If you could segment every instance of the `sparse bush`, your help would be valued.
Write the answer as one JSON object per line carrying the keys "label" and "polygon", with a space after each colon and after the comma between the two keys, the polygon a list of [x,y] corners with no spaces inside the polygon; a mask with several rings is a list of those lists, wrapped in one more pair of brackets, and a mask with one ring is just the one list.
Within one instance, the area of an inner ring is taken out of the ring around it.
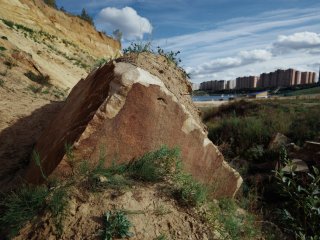
{"label": "sparse bush", "polygon": [[131,44],[128,48],[124,49],[123,48],[123,52],[124,54],[133,53],[138,53],[149,52],[153,52],[151,48],[151,42],[147,42],[145,43],[139,42],[141,43],[131,43]]}
{"label": "sparse bush", "polygon": [[4,85],[4,80],[0,79],[0,87],[3,87]]}
{"label": "sparse bush", "polygon": [[7,40],[9,39],[5,36],[1,36],[1,39],[6,40]]}
{"label": "sparse bush", "polygon": [[134,235],[130,232],[130,228],[132,225],[123,211],[117,211],[113,212],[109,211],[103,215],[103,231],[102,236],[104,240],[112,240],[114,237],[119,238],[128,238]]}
{"label": "sparse bush", "polygon": [[33,73],[32,71],[28,71],[28,72],[24,74],[27,77],[32,81],[37,83],[41,85],[49,86],[51,85],[50,82],[50,77],[48,75],[44,75],[40,73],[38,75]]}
{"label": "sparse bush", "polygon": [[4,51],[7,50],[5,47],[1,46],[0,47],[0,51]]}

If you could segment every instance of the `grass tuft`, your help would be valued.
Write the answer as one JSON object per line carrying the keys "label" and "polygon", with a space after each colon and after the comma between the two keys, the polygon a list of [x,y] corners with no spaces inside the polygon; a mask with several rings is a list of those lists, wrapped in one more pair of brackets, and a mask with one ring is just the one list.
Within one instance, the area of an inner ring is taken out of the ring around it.
{"label": "grass tuft", "polygon": [[103,215],[103,221],[104,227],[103,231],[102,236],[104,240],[111,240],[115,237],[116,238],[128,238],[134,235],[130,232],[130,228],[132,225],[128,219],[126,214],[121,211],[117,211],[113,212],[109,211]]}
{"label": "grass tuft", "polygon": [[11,192],[2,197],[0,201],[0,209],[2,209],[0,216],[0,228],[1,232],[5,232],[9,236],[13,236],[17,234],[19,230],[26,222],[31,220],[44,209],[46,197],[48,196],[49,192],[47,188],[43,186],[34,187],[32,186],[22,186],[19,190]]}

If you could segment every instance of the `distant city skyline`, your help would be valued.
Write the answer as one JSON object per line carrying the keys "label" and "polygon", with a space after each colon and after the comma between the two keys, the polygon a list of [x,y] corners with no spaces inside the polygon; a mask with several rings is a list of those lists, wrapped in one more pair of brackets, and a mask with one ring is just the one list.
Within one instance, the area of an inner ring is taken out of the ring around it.
{"label": "distant city skyline", "polygon": [[279,68],[295,68],[318,72],[318,67],[320,63],[320,4],[318,0],[267,0],[263,1],[245,0],[241,1],[235,0],[204,0],[200,1],[182,0],[165,0],[161,1],[149,0],[57,0],[58,5],[75,14],[79,14],[82,8],[86,8],[93,17],[98,30],[103,30],[110,34],[116,29],[120,29],[123,33],[123,47],[128,46],[131,40],[151,40],[154,47],[160,46],[164,49],[170,51],[181,51],[182,66],[190,73],[192,82],[198,83],[212,79],[233,79],[239,76],[256,75],[262,72],[274,71]]}
{"label": "distant city skyline", "polygon": [[282,87],[288,87],[302,85],[314,84],[318,81],[316,72],[301,71],[291,68],[287,69],[278,69],[273,72],[262,73],[258,76],[244,76],[238,77],[234,80],[213,80],[201,82],[200,85],[193,84],[193,90],[215,91],[226,90],[239,89],[237,90],[246,89],[264,89]]}

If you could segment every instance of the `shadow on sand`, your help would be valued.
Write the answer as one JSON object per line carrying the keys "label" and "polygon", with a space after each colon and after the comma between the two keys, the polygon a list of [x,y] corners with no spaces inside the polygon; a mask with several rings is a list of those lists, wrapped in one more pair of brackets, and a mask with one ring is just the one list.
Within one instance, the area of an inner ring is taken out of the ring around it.
{"label": "shadow on sand", "polygon": [[51,102],[51,103],[43,106],[35,110],[28,116],[22,118],[15,122],[14,124],[0,132],[0,191],[4,191],[14,186],[21,178],[23,171],[30,161],[30,156],[34,146],[43,131],[63,106],[65,102]]}

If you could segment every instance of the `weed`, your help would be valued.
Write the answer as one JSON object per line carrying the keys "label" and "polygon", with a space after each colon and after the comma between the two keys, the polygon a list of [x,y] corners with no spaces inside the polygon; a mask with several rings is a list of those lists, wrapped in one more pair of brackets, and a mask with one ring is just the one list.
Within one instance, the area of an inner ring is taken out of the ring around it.
{"label": "weed", "polygon": [[2,232],[6,232],[7,235],[12,236],[16,235],[21,227],[28,221],[33,219],[40,211],[44,209],[46,197],[47,197],[49,193],[46,187],[42,186],[33,187],[25,185],[19,188],[16,192],[12,192],[8,194],[4,195],[0,202],[0,204],[2,211],[0,215],[0,227]]}
{"label": "weed", "polygon": [[113,212],[109,211],[103,215],[103,231],[102,236],[104,240],[112,240],[113,237],[120,238],[125,238],[130,237],[133,235],[130,231],[130,228],[132,225],[123,211],[117,211]]}
{"label": "weed", "polygon": [[44,75],[40,73],[39,75],[34,74],[32,71],[28,71],[28,72],[24,74],[27,77],[32,81],[42,85],[48,86],[52,85],[50,83],[50,77],[48,75]]}

